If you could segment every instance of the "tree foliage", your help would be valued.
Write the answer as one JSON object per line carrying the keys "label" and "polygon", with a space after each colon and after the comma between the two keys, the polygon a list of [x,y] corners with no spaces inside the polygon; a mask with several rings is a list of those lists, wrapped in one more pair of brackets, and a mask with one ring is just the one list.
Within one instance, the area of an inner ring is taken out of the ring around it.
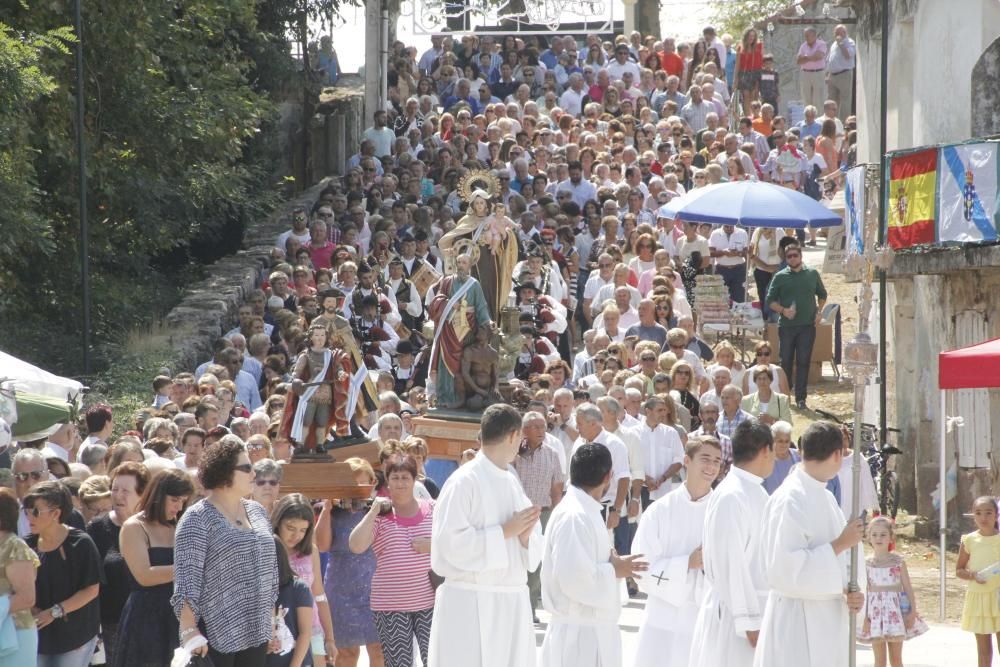
{"label": "tree foliage", "polygon": [[[88,204],[94,311],[94,338],[99,353],[111,351],[129,329],[155,318],[171,305],[187,280],[198,275],[196,260],[208,261],[238,247],[246,221],[267,211],[275,201],[284,176],[278,150],[277,103],[286,98],[294,67],[289,51],[288,30],[297,13],[312,6],[302,0],[83,0]],[[3,347],[66,372],[75,372],[80,355],[79,222],[75,113],[75,64],[73,56],[72,2],[26,3],[0,7],[0,212],[0,321],[6,322]]]}
{"label": "tree foliage", "polygon": [[719,34],[729,33],[738,41],[741,34],[755,23],[787,8],[792,4],[792,0],[712,0],[712,20],[717,29]]}

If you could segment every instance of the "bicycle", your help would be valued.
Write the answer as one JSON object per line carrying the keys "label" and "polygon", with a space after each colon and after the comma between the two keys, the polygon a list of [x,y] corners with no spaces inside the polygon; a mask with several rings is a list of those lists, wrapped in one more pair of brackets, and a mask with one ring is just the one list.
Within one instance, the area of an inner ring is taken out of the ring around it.
{"label": "bicycle", "polygon": [[[875,424],[861,423],[862,447],[859,452],[868,465],[870,473],[875,481],[879,505],[880,514],[895,520],[899,509],[900,486],[895,457],[904,453],[901,449],[887,442],[877,446],[878,438],[878,428]],[[852,427],[853,425],[826,411],[816,409],[815,412],[825,418],[842,426]],[[898,429],[887,426],[887,432],[897,434],[902,432]],[[851,435],[853,445],[853,431]]]}

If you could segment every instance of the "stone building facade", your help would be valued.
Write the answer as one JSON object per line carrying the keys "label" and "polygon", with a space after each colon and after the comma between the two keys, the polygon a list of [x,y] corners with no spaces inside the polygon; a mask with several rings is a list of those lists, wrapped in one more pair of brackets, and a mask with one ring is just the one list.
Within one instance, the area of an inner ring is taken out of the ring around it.
{"label": "stone building facade", "polygon": [[[889,274],[887,306],[888,374],[888,423],[902,429],[900,443],[907,454],[900,463],[904,505],[924,516],[935,516],[931,495],[938,485],[940,417],[937,358],[940,352],[1000,337],[1000,246],[962,246],[899,252]],[[994,0],[891,0],[889,42],[887,148],[893,150],[1000,135],[1000,4]],[[957,468],[959,498],[949,515],[957,518],[977,494],[1000,491],[1000,390],[969,390],[949,392],[946,415],[964,417],[965,423],[949,441],[946,464]],[[855,36],[858,46],[857,97],[859,162],[879,161],[881,2],[874,0],[851,0],[858,19]],[[869,403],[877,403],[877,391],[872,390]]]}

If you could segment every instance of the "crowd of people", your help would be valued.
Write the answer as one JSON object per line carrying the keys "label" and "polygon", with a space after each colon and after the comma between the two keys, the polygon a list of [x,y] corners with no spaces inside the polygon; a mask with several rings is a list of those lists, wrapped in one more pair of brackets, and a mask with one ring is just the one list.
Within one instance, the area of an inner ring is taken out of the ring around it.
{"label": "crowd of people", "polygon": [[[116,438],[111,408],[98,404],[38,442],[21,443],[11,461],[11,491],[0,490],[0,586],[8,582],[13,635],[0,628],[0,664],[166,666],[178,645],[221,666],[355,666],[364,649],[372,666],[410,667],[416,654],[428,666],[535,664],[533,618],[541,607],[553,615],[544,646],[545,665],[620,665],[619,589],[649,598],[636,665],[656,664],[660,655],[697,665],[804,664],[793,642],[839,652],[831,639],[791,631],[800,611],[839,625],[858,596],[844,596],[846,551],[861,538],[858,510],[876,507],[873,480],[864,481],[861,507],[850,507],[850,453],[837,431],[817,427],[794,448],[791,411],[806,407],[809,360],[826,293],[819,273],[802,261],[811,238],[776,230],[685,224],[659,213],[670,199],[708,184],[747,179],[770,181],[820,197],[853,158],[854,120],[835,71],[826,83],[839,98],[808,105],[798,124],[779,113],[774,63],[752,28],[736,43],[708,28],[691,44],[624,34],[604,43],[600,38],[436,36],[426,54],[395,44],[389,61],[391,109],[378,110],[343,178],[331,181],[312,206],[293,210],[274,247],[269,274],[238,310],[238,325],[216,340],[212,357],[193,371],[166,368],[152,380],[152,400]],[[358,485],[373,487],[372,499],[317,499],[282,492],[282,469],[294,456],[364,439],[379,442],[379,460],[346,459]],[[718,274],[733,304],[751,302],[779,327],[779,348],[761,340],[747,365],[730,341],[710,345],[699,329],[698,278]],[[462,406],[482,414],[478,444],[456,462],[431,457],[426,440],[414,434],[414,417]],[[853,45],[840,25],[830,55],[806,30],[802,68],[853,66]],[[514,307],[521,343],[506,371],[496,343],[500,307]],[[872,623],[867,637],[877,645],[900,641],[898,629]],[[806,506],[823,528],[810,533],[796,512]],[[804,544],[824,554],[803,564],[793,553]],[[795,600],[795,610],[775,609],[780,599]],[[1,653],[15,635],[16,659]],[[772,532],[789,524],[791,539]]]}

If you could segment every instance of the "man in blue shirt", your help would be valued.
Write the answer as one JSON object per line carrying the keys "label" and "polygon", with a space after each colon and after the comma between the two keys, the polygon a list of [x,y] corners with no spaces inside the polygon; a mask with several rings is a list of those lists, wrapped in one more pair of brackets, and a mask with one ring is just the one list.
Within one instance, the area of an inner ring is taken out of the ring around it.
{"label": "man in blue shirt", "polygon": [[470,96],[470,85],[468,80],[464,79],[460,79],[457,83],[455,89],[455,94],[444,99],[442,105],[446,111],[456,104],[460,102],[467,104],[470,108],[471,114],[476,115],[480,113],[480,106],[476,99]]}
{"label": "man in blue shirt", "polygon": [[804,140],[808,136],[815,138],[819,135],[823,125],[817,121],[818,110],[814,105],[809,105],[804,108],[804,119],[798,122],[795,127],[799,129],[800,138]]}
{"label": "man in blue shirt", "polygon": [[550,48],[546,50],[539,56],[539,60],[543,62],[548,70],[554,70],[558,62],[560,56],[564,50],[564,45],[561,37],[557,36],[553,36],[550,42]]}

